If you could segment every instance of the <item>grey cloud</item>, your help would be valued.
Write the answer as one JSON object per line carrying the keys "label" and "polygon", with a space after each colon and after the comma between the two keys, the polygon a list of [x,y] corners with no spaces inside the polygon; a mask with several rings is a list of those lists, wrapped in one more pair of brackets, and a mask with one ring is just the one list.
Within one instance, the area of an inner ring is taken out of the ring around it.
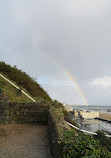
{"label": "grey cloud", "polygon": [[[70,0],[71,1],[65,0],[53,0],[55,1],[47,0],[48,1],[43,0],[39,1],[40,0],[18,0],[5,0],[0,2],[0,60],[3,60],[12,65],[16,65],[28,73],[32,76],[37,78],[40,82],[51,95],[60,100],[62,97],[62,102],[78,103],[82,103],[80,96],[73,98],[72,91],[72,86],[66,86],[66,83],[71,81],[61,68],[62,67],[67,70],[78,83],[83,91],[88,100],[90,104],[93,103],[101,103],[110,102],[109,91],[103,96],[103,91],[97,93],[95,87],[90,87],[88,83],[92,80],[96,78],[107,76],[111,75],[110,69],[111,65],[111,49],[110,45],[111,39],[111,9],[110,11],[111,4],[111,0],[74,0],[76,1]],[[47,54],[48,53],[53,56],[54,59],[49,58]],[[48,83],[48,81],[52,82],[50,86]],[[73,95],[78,95],[75,91]]]}

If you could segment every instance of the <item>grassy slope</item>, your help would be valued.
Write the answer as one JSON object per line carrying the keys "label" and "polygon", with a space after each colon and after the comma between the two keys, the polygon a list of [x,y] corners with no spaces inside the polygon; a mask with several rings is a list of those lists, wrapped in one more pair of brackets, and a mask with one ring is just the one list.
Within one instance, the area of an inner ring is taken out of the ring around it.
{"label": "grassy slope", "polygon": [[32,101],[23,94],[22,93],[20,94],[18,90],[6,81],[2,78],[0,76],[0,89],[2,89],[2,93],[4,93],[7,97],[8,95],[9,101],[14,102],[25,102],[23,101],[27,102],[31,102]]}
{"label": "grassy slope", "polygon": [[11,66],[4,63],[5,62],[0,62],[0,73],[1,73],[7,77],[8,77],[8,79],[12,81],[18,85],[21,89],[25,89],[30,95],[31,96],[36,100],[39,101],[43,101],[43,100],[47,101],[51,101],[51,99],[45,90],[32,78],[26,73],[21,70],[19,70],[16,66],[12,67]]}

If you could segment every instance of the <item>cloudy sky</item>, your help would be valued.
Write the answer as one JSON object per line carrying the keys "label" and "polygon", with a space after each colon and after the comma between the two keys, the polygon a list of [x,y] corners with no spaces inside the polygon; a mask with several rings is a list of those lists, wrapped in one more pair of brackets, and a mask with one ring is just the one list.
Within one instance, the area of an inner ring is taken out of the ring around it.
{"label": "cloudy sky", "polygon": [[53,99],[57,99],[63,103],[76,104],[86,104],[86,99],[89,104],[111,104],[111,0],[0,0],[0,61],[4,61],[12,66],[17,65],[17,67],[25,71],[37,80]]}

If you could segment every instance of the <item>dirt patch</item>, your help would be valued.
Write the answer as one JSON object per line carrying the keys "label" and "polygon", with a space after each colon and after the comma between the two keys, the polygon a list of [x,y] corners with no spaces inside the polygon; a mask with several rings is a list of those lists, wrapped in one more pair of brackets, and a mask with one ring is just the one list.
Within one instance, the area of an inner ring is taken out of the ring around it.
{"label": "dirt patch", "polygon": [[48,138],[47,126],[43,125],[39,125],[23,124],[11,124],[7,125],[0,125],[0,158],[50,158],[50,154]]}
{"label": "dirt patch", "polygon": [[0,129],[0,138],[6,138],[7,136],[6,130],[5,130],[1,128]]}

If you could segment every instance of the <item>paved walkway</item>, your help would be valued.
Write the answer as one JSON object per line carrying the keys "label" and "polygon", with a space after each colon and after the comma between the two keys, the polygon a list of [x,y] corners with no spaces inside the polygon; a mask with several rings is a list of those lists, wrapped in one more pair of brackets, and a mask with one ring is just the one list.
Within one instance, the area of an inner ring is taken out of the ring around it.
{"label": "paved walkway", "polygon": [[50,154],[48,140],[47,130],[47,126],[41,125],[22,124],[21,124],[11,124],[7,125],[0,125],[0,158],[50,158]]}

